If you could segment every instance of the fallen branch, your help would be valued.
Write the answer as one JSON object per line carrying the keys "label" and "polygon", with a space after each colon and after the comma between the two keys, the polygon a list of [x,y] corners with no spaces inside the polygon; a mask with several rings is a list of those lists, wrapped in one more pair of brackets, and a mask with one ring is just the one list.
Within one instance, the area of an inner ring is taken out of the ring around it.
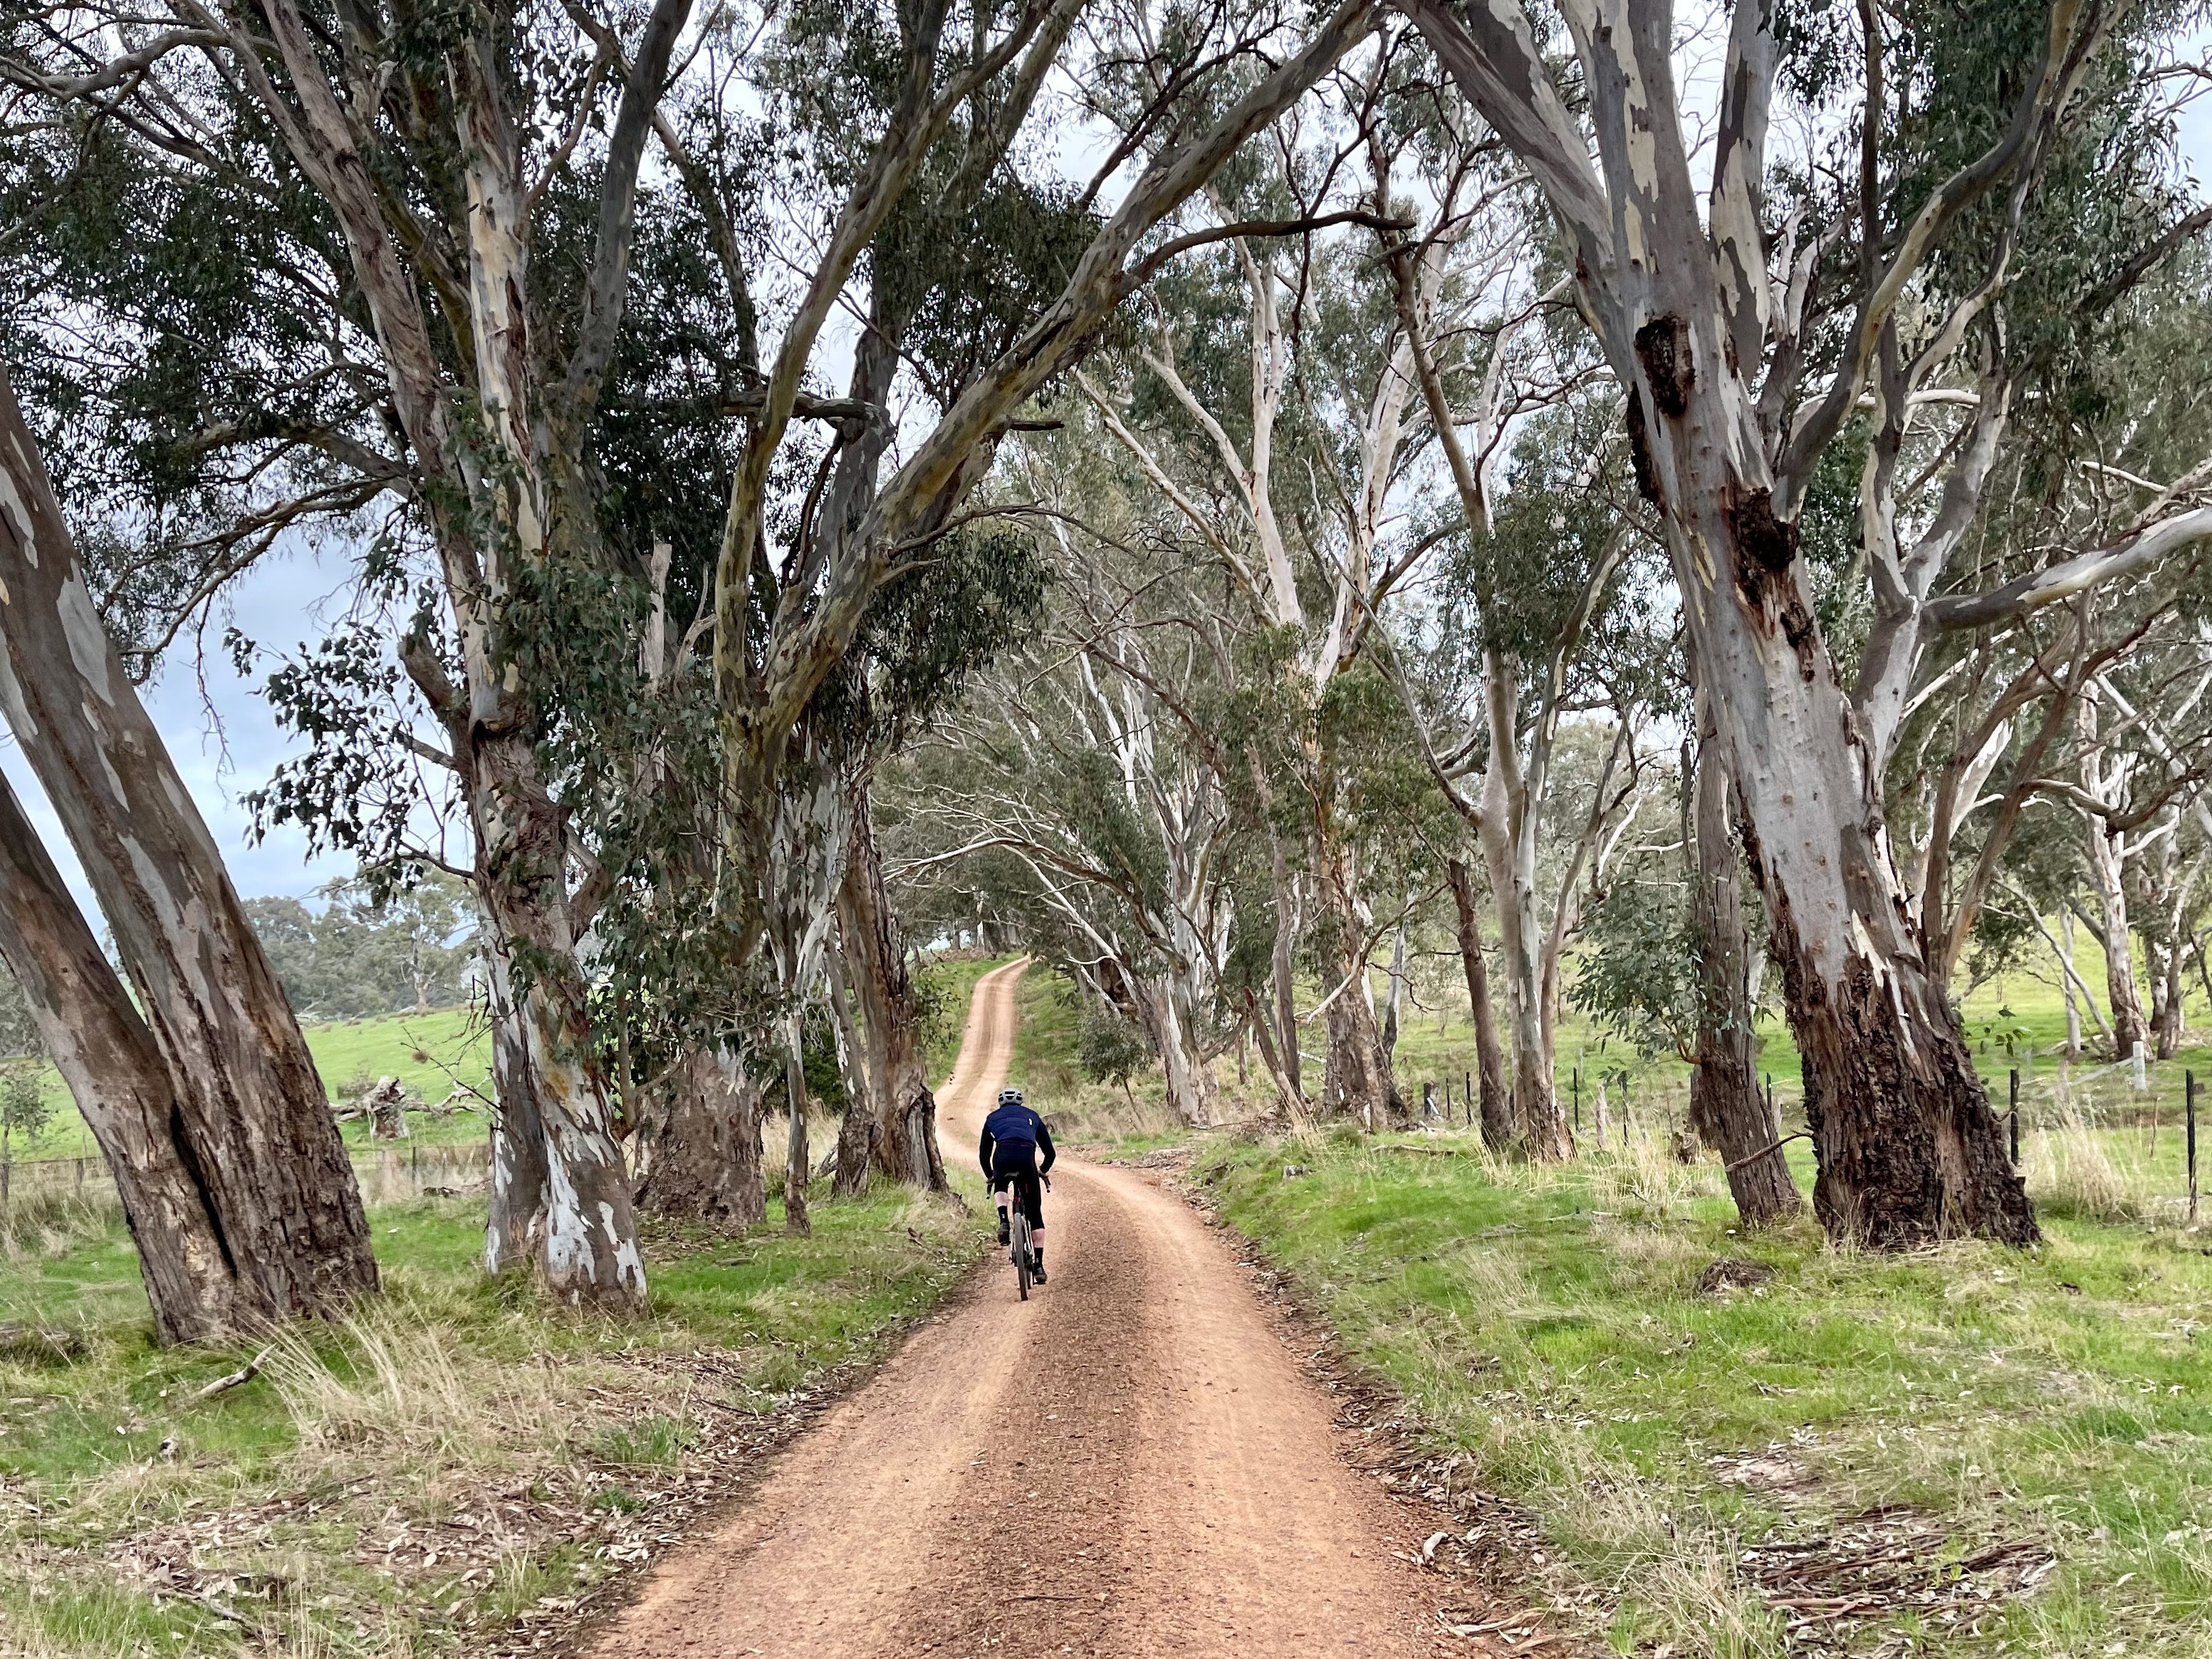
{"label": "fallen branch", "polygon": [[1743,1158],[1727,1164],[1724,1167],[1724,1173],[1731,1173],[1767,1156],[1779,1152],[1781,1148],[1796,1140],[1812,1139],[1810,1131],[1796,1133],[1781,1139]]}
{"label": "fallen branch", "polygon": [[196,1401],[205,1401],[241,1386],[255,1378],[273,1351],[273,1347],[265,1348],[238,1370],[217,1378],[201,1388],[195,1395]]}

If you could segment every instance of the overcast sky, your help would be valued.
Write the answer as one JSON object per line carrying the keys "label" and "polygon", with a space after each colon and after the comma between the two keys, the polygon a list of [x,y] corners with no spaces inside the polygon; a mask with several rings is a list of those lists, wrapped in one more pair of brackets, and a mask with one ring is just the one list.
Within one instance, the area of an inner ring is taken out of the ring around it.
{"label": "overcast sky", "polygon": [[[327,882],[350,874],[353,863],[343,856],[308,859],[305,836],[292,826],[274,830],[257,844],[241,796],[263,783],[296,745],[274,722],[259,692],[260,675],[240,678],[221,647],[224,630],[233,622],[264,647],[286,653],[318,639],[342,611],[349,571],[333,556],[326,562],[303,550],[270,556],[228,591],[203,635],[205,649],[196,653],[183,641],[145,694],[150,712],[229,863],[234,879],[241,894],[307,896]],[[0,732],[0,763],[89,915],[98,914],[71,849],[12,738]],[[2197,181],[2212,175],[2212,100],[2200,100],[2184,113],[2181,145],[2186,169]]]}

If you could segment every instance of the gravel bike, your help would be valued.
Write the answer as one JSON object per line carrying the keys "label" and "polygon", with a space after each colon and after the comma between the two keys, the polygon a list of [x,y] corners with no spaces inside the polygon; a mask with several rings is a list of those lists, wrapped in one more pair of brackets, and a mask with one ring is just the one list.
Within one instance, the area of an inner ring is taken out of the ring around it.
{"label": "gravel bike", "polygon": [[1049,1182],[1033,1174],[1012,1178],[1008,1193],[1010,1256],[1016,1269],[1020,1299],[1028,1300],[1035,1273],[1031,1228],[1028,1215],[1027,1193],[1024,1189],[1024,1182],[1039,1182],[1049,1191]]}
{"label": "gravel bike", "polygon": [[1016,1194],[1016,1202],[1010,1206],[1010,1244],[1012,1259],[1016,1269],[1020,1299],[1028,1300],[1032,1280],[1031,1230],[1028,1218]]}

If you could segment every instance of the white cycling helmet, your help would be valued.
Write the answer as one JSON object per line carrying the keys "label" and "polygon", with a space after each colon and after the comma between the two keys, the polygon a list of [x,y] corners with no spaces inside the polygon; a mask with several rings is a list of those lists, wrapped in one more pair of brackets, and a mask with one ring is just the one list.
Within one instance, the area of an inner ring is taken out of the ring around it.
{"label": "white cycling helmet", "polygon": [[1000,1106],[1020,1106],[1024,1103],[1023,1091],[1017,1088],[1006,1087],[1001,1089],[997,1097],[997,1103]]}

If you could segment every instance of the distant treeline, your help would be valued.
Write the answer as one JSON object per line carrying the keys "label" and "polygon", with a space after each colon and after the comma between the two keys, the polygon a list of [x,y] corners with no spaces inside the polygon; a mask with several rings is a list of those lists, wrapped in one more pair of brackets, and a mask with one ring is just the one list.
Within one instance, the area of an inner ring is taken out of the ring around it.
{"label": "distant treeline", "polygon": [[[317,891],[319,910],[296,897],[277,896],[245,900],[244,908],[268,953],[295,1013],[305,1018],[345,1018],[453,1006],[469,999],[476,952],[476,911],[463,884],[441,873],[422,878],[412,890],[379,899],[358,879],[333,883]],[[45,1051],[21,990],[12,976],[0,967],[0,1057],[39,1054]]]}
{"label": "distant treeline", "polygon": [[379,898],[360,880],[332,883],[316,895],[325,903],[319,912],[295,897],[269,897],[245,901],[244,906],[298,1015],[311,1018],[349,1018],[452,1006],[467,1000],[475,955],[476,912],[464,885],[448,876],[431,873],[409,890]]}

